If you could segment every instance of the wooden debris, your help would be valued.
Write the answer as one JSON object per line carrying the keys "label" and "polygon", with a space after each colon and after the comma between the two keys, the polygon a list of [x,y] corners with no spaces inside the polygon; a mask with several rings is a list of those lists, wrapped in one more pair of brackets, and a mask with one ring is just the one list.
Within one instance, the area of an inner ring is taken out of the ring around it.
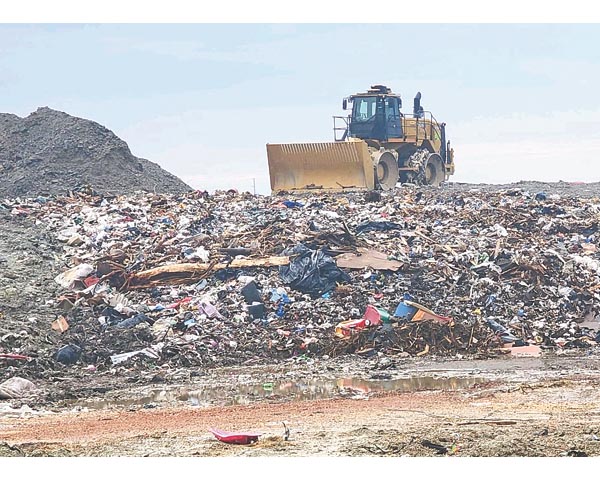
{"label": "wooden debris", "polygon": [[465,425],[476,425],[483,424],[503,426],[515,425],[518,423],[516,420],[494,419],[475,419],[467,421],[460,422],[456,425],[464,426]]}
{"label": "wooden debris", "polygon": [[246,256],[250,255],[254,253],[254,250],[250,248],[241,247],[238,247],[234,248],[221,248],[219,249],[220,253],[226,254],[228,255],[235,256],[239,255]]}
{"label": "wooden debris", "polygon": [[417,353],[416,356],[421,356],[425,355],[429,352],[430,348],[428,344],[427,344],[424,349],[423,351]]}
{"label": "wooden debris", "polygon": [[226,264],[224,263],[206,264],[202,263],[187,263],[168,265],[158,267],[129,275],[123,287],[125,289],[143,289],[163,285],[175,285],[190,284],[196,282],[205,276],[208,272],[221,270],[227,268],[262,267],[269,267],[280,266],[289,264],[289,257],[285,256],[272,256],[267,258],[247,259],[235,259]]}

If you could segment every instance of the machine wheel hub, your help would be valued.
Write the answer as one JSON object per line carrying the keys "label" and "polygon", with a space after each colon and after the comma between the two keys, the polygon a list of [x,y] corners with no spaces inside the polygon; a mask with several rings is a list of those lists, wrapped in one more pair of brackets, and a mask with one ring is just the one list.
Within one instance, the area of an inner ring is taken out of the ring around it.
{"label": "machine wheel hub", "polygon": [[382,190],[389,190],[395,188],[399,178],[398,162],[396,156],[390,151],[382,152],[376,160],[375,171],[375,179],[376,187]]}

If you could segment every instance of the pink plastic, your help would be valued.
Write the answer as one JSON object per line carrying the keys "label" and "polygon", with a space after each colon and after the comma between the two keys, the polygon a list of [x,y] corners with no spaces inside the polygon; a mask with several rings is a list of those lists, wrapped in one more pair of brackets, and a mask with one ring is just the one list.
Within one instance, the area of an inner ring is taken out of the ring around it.
{"label": "pink plastic", "polygon": [[240,432],[228,432],[217,429],[212,429],[212,428],[208,430],[220,441],[225,443],[234,444],[245,445],[250,444],[256,442],[261,434],[260,433]]}

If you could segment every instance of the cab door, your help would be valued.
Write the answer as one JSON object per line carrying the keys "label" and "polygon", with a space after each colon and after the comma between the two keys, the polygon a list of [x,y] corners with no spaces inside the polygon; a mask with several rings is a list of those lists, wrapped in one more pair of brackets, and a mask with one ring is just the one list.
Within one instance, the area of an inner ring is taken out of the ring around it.
{"label": "cab door", "polygon": [[398,98],[394,97],[385,97],[384,103],[384,107],[386,122],[386,138],[400,138],[403,136],[400,109]]}

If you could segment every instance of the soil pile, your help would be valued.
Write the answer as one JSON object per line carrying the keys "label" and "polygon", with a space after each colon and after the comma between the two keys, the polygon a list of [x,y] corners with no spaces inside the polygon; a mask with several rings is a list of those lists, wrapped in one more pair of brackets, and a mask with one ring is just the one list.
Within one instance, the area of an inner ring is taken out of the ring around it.
{"label": "soil pile", "polygon": [[188,185],[153,162],[134,156],[126,143],[109,130],[96,122],[79,118],[43,106],[24,119],[12,114],[0,113],[0,174],[3,180],[0,184],[0,197],[10,197],[63,194],[88,185],[100,194],[123,194],[141,190],[159,193],[180,193],[192,190]]}

